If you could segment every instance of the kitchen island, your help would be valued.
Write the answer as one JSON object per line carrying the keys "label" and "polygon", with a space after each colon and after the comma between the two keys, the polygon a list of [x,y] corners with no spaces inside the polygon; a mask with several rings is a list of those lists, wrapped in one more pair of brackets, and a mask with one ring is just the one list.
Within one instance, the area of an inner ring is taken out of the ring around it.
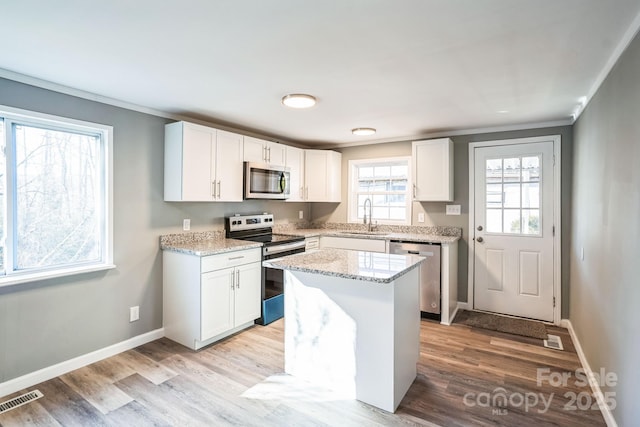
{"label": "kitchen island", "polygon": [[354,398],[393,413],[416,377],[416,365],[419,355],[420,312],[419,307],[419,265],[424,259],[417,256],[330,249],[308,252],[263,262],[266,267],[284,269],[285,321],[285,372],[315,384],[339,391],[342,395]]}

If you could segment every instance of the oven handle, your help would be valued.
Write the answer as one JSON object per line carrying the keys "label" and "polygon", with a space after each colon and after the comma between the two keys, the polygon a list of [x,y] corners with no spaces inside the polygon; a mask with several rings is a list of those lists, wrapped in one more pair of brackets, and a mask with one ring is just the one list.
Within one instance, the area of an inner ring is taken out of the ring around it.
{"label": "oven handle", "polygon": [[264,254],[267,255],[276,254],[293,250],[303,248],[306,246],[305,240],[297,242],[281,245],[273,246],[269,246],[264,248]]}

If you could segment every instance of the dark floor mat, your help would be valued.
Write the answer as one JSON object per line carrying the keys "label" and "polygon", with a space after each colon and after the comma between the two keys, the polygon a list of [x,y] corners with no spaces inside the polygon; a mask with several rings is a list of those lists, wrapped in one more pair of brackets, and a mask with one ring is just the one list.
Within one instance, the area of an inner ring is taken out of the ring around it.
{"label": "dark floor mat", "polygon": [[530,320],[514,318],[486,313],[464,310],[460,310],[456,316],[454,323],[457,323],[480,328],[502,332],[540,339],[547,339],[546,327],[542,322]]}

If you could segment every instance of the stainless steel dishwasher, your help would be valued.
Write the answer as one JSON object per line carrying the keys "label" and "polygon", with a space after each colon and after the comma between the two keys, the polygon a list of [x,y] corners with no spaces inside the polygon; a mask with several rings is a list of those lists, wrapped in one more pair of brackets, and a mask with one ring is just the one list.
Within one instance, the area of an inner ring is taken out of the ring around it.
{"label": "stainless steel dishwasher", "polygon": [[421,256],[427,258],[420,266],[420,310],[424,314],[440,315],[441,311],[441,245],[438,243],[419,243],[395,240],[391,240],[389,246],[389,253],[394,254],[412,254]]}

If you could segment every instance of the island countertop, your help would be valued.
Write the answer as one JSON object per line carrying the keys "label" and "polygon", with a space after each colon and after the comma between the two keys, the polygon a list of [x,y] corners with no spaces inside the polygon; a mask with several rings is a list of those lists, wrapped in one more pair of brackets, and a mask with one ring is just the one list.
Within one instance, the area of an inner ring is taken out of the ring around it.
{"label": "island countertop", "polygon": [[277,269],[312,273],[329,276],[382,283],[390,283],[407,272],[418,266],[425,258],[413,255],[401,255],[360,251],[332,249],[305,252],[262,262],[264,266]]}

